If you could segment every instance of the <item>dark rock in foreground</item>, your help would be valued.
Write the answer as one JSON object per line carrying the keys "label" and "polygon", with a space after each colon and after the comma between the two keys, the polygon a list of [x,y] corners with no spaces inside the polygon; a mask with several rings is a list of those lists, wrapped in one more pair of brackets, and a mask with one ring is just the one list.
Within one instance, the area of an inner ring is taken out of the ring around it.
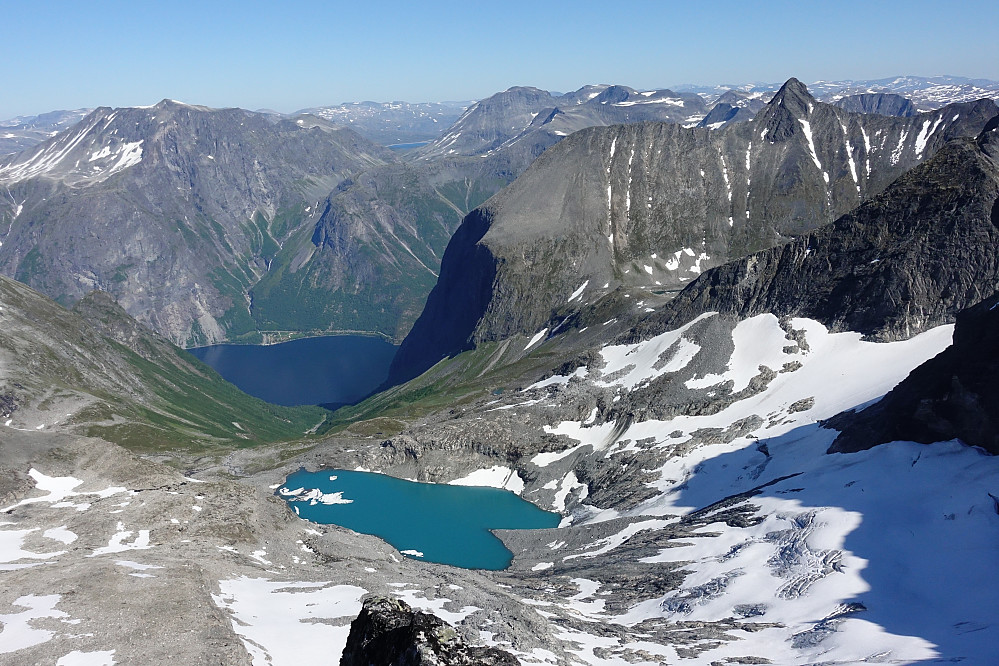
{"label": "dark rock in foreground", "polygon": [[365,600],[362,611],[352,623],[350,633],[340,662],[340,666],[368,666],[372,664],[398,666],[441,665],[477,665],[516,666],[519,662],[507,652],[491,647],[474,647],[466,645],[453,628],[435,615],[414,610],[403,601],[380,597],[371,597]]}

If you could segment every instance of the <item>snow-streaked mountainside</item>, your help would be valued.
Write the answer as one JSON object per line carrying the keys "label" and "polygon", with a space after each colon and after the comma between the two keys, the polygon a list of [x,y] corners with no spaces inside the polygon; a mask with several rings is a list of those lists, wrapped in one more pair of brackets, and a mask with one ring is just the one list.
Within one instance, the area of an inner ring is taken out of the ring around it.
{"label": "snow-streaked mountainside", "polygon": [[571,306],[575,290],[585,283],[584,299],[608,293],[621,286],[676,293],[708,268],[787,241],[831,221],[878,193],[908,169],[931,156],[951,138],[977,135],[998,109],[990,100],[957,105],[907,118],[857,114],[814,100],[803,85],[792,78],[752,120],[712,131],[663,123],[593,128],[579,132],[547,151],[516,182],[467,217],[445,251],[440,279],[394,362],[393,377],[406,380],[437,362],[441,357],[481,342],[537,332]]}
{"label": "snow-streaked mountainside", "polygon": [[[166,101],[149,108],[96,109],[76,126],[24,152],[0,160],[0,184],[5,195],[0,204],[0,270],[67,304],[96,288],[113,294],[127,311],[177,343],[190,344],[231,339],[267,327],[253,320],[249,291],[272,270],[285,270],[309,242],[330,192],[366,169],[395,162],[393,154],[348,130],[333,129],[322,119],[274,122],[270,117],[237,109],[217,110]],[[281,319],[281,305],[269,309],[266,294],[258,298],[262,316]],[[344,292],[323,284],[321,292],[328,295],[316,308],[320,310]],[[361,328],[343,320],[333,327]],[[343,279],[359,280],[356,272]]]}

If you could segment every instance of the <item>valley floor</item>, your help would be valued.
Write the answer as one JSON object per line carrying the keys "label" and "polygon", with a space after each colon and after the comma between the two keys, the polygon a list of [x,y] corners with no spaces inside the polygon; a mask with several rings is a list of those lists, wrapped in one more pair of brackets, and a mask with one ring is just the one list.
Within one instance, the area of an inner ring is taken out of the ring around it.
{"label": "valley floor", "polygon": [[[821,426],[824,419],[869,404],[950,343],[952,326],[939,327],[904,342],[874,344],[853,333],[831,333],[814,321],[763,315],[739,322],[709,313],[688,325],[637,344],[605,346],[590,364],[433,417],[390,440],[332,440],[286,460],[277,447],[241,450],[223,459],[185,460],[186,474],[102,441],[51,432],[3,429],[0,522],[0,654],[5,664],[245,663],[260,664],[336,663],[365,594],[395,596],[448,620],[470,642],[501,646],[525,664],[826,664],[944,662],[989,663],[999,638],[999,514],[999,460],[955,441],[924,445],[899,441],[854,454],[826,454],[837,431]],[[499,533],[516,556],[510,569],[498,572],[464,570],[407,559],[379,539],[300,520],[272,490],[299,466],[371,469],[405,477],[445,481],[490,469],[479,477],[518,488],[523,497],[566,516],[557,529]]]}

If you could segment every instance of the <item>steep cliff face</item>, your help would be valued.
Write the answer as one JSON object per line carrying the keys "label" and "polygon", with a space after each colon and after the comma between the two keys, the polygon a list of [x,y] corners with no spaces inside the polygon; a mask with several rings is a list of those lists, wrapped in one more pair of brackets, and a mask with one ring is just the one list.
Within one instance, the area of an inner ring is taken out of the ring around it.
{"label": "steep cliff face", "polygon": [[213,342],[254,328],[247,301],[247,290],[267,272],[273,259],[302,226],[311,227],[319,217],[318,204],[339,183],[358,172],[394,159],[390,153],[347,130],[334,130],[315,123],[280,121],[238,109],[215,110],[166,101],[150,108],[96,109],[76,126],[23,153],[0,161],[0,182],[9,193],[0,207],[0,270],[67,304],[96,288],[112,293],[129,313],[178,343]]}
{"label": "steep cliff face", "polygon": [[[838,218],[934,153],[951,138],[977,135],[997,109],[990,100],[951,107],[909,118],[854,114],[815,101],[801,83],[792,78],[752,120],[713,132],[657,122],[579,131],[542,155],[516,182],[484,205],[490,225],[475,249],[454,250],[454,256],[482,255],[479,268],[443,262],[439,283],[429,298],[426,312],[442,312],[448,307],[442,295],[461,293],[463,284],[495,273],[487,300],[469,297],[463,301],[476,309],[464,318],[477,323],[459,333],[472,345],[518,333],[531,334],[543,328],[553,314],[576,300],[588,302],[618,286],[637,286],[660,292],[678,291],[707,268],[780,244]],[[400,352],[394,377],[411,376],[423,368],[405,368],[415,346],[425,358],[436,359],[457,350],[441,343],[441,329],[430,316],[420,318]],[[475,234],[461,234],[450,243],[468,242]]]}
{"label": "steep cliff face", "polygon": [[707,309],[745,317],[764,312],[785,316],[809,316],[836,330],[858,331],[878,340],[904,339],[934,326],[953,321],[958,312],[983,300],[999,285],[999,227],[995,210],[999,196],[999,133],[993,120],[977,139],[955,139],[928,162],[913,169],[886,190],[840,220],[793,241],[711,270],[687,288],[649,326],[667,328],[692,319]]}
{"label": "steep cliff face", "polygon": [[517,666],[518,660],[509,653],[494,647],[475,647],[467,645],[452,627],[432,614],[414,610],[404,601],[382,597],[372,597],[365,600],[361,613],[351,624],[350,633],[340,661],[340,666],[369,666],[373,664],[399,666]]}
{"label": "steep cliff face", "polygon": [[415,320],[437,278],[443,251],[465,212],[440,191],[427,170],[392,163],[373,169],[346,181],[319,204],[319,217],[314,225],[303,226],[284,246],[268,267],[268,271],[251,290],[253,318],[262,330],[341,330],[374,331],[401,340]]}

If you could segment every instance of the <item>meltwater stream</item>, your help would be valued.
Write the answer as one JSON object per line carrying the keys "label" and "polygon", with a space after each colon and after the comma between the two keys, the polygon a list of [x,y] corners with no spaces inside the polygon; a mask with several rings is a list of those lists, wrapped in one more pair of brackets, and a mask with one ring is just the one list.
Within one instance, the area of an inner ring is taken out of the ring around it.
{"label": "meltwater stream", "polygon": [[421,483],[399,479],[384,474],[333,469],[311,472],[301,470],[290,475],[277,491],[277,495],[287,500],[299,516],[316,523],[333,524],[382,538],[408,557],[465,568],[500,570],[510,565],[512,554],[490,529],[532,529],[557,527],[562,516],[541,509],[511,492],[493,488]]}

